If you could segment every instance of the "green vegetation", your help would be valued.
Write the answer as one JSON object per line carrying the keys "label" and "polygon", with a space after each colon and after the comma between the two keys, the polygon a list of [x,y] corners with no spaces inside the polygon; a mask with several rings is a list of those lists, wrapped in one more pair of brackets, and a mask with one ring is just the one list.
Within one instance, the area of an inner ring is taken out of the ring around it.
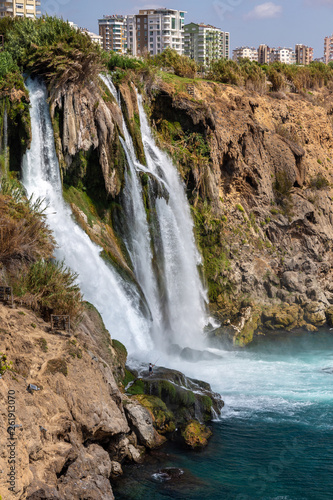
{"label": "green vegetation", "polygon": [[79,288],[75,282],[77,276],[62,264],[49,260],[52,256],[55,244],[51,232],[46,224],[42,200],[27,199],[21,184],[11,177],[4,177],[1,182],[0,199],[0,224],[1,228],[0,263],[0,269],[8,282],[13,286],[14,293],[21,298],[22,302],[48,316],[51,312],[69,314],[75,317],[79,313],[81,305],[81,296]]}
{"label": "green vegetation", "polygon": [[127,393],[133,395],[143,395],[145,392],[145,384],[143,380],[142,379],[138,379],[127,389]]}
{"label": "green vegetation", "polygon": [[127,357],[127,352],[126,348],[120,341],[113,339],[112,340],[112,345],[113,349],[115,349],[118,358],[123,365],[125,365]]}
{"label": "green vegetation", "polygon": [[[25,18],[15,18],[10,24],[5,20],[0,20],[0,31],[5,34],[5,49],[11,56],[13,61],[23,69],[42,76],[49,82],[57,86],[71,82],[78,84],[84,84],[96,78],[103,65],[102,51],[98,45],[92,42],[89,36],[74,29],[66,22],[56,17],[44,16],[36,20]],[[11,65],[9,58],[7,64]]]}
{"label": "green vegetation", "polygon": [[324,189],[329,187],[330,185],[329,181],[321,174],[320,173],[318,174],[310,180],[310,187],[313,189],[319,190]]}
{"label": "green vegetation", "polygon": [[198,132],[184,132],[179,122],[172,122],[163,120],[157,124],[158,130],[158,139],[163,148],[168,150],[173,159],[178,165],[186,184],[188,184],[189,177],[194,169],[198,169],[197,173],[198,179],[198,184],[201,184],[200,179],[204,179],[205,171],[209,164],[210,158],[210,148],[207,137]]}
{"label": "green vegetation", "polygon": [[2,375],[8,370],[12,370],[12,361],[8,361],[7,359],[7,355],[3,353],[0,352],[0,375]]}
{"label": "green vegetation", "polygon": [[48,346],[47,342],[45,338],[39,338],[37,342],[40,347],[42,351],[46,353],[48,350]]}
{"label": "green vegetation", "polygon": [[39,310],[46,316],[53,313],[58,314],[68,314],[75,318],[79,314],[81,307],[81,300],[82,298],[79,286],[76,282],[77,275],[65,266],[63,262],[45,261],[39,260],[31,265],[27,271],[15,282],[14,291],[18,297],[19,296],[35,310]]}
{"label": "green vegetation", "polygon": [[207,200],[203,201],[199,201],[196,206],[191,207],[194,219],[197,241],[202,253],[204,262],[204,271],[208,284],[209,300],[215,303],[219,296],[229,296],[232,292],[232,284],[229,279],[230,264],[228,256],[229,251],[226,245],[226,240],[223,232],[225,222],[220,218],[214,217],[212,210]]}
{"label": "green vegetation", "polygon": [[231,84],[239,86],[245,86],[248,90],[264,91],[266,87],[266,76],[264,71],[258,63],[250,61],[246,59],[242,60],[238,63],[231,60],[221,59],[212,63],[208,75],[208,79],[227,84]]}

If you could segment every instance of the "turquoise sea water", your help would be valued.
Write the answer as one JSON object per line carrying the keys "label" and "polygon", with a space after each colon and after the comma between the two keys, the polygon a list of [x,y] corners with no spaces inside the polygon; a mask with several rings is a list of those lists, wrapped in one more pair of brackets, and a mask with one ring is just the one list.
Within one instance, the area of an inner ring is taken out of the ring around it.
{"label": "turquoise sea water", "polygon": [[[214,435],[207,448],[201,452],[185,452],[174,444],[169,444],[151,455],[145,464],[125,467],[125,474],[116,484],[114,490],[117,500],[163,499],[169,498],[187,500],[205,499],[246,500],[324,500],[333,499],[333,331],[315,334],[291,335],[268,340],[264,339],[245,350],[224,350],[221,362],[179,365],[175,360],[175,367],[182,370],[189,376],[199,377],[210,382],[213,389],[222,394],[226,404],[220,421],[213,424]],[[184,472],[180,477],[162,482],[154,474],[166,467],[178,467]]]}

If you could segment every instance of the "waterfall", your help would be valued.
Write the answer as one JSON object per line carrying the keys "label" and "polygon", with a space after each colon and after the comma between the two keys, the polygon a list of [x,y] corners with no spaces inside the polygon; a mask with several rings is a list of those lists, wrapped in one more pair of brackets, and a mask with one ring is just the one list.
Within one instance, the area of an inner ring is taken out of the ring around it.
{"label": "waterfall", "polygon": [[[204,343],[203,331],[206,321],[205,303],[207,299],[198,271],[201,260],[195,244],[192,219],[183,184],[169,157],[158,148],[154,140],[139,95],[138,101],[143,144],[148,166],[141,165],[136,156],[132,140],[123,119],[124,139],[121,139],[127,160],[125,183],[122,196],[123,208],[123,236],[141,292],[135,286],[125,282],[100,256],[100,249],[73,220],[70,208],[63,201],[59,167],[55,149],[53,131],[47,103],[47,92],[45,86],[37,80],[28,79],[27,86],[30,94],[31,106],[32,143],[23,160],[23,183],[29,195],[44,197],[47,203],[48,222],[57,242],[56,258],[64,261],[74,271],[78,273],[78,280],[85,299],[94,304],[100,312],[111,335],[123,341],[131,352],[151,350],[155,347],[162,348],[163,344],[177,343],[186,346],[200,347]],[[143,172],[148,179],[148,193],[154,213],[153,222],[148,221],[144,202],[141,178]],[[144,317],[140,309],[142,293],[150,311],[149,319]],[[100,76],[117,100],[117,93],[110,78]],[[156,196],[156,184],[159,192]]]}
{"label": "waterfall", "polygon": [[[153,321],[153,337],[160,344],[164,340],[170,343],[176,343],[186,346],[194,344],[198,347],[202,346],[204,340],[202,332],[207,321],[205,307],[207,296],[198,273],[198,267],[202,261],[196,247],[193,231],[193,223],[183,184],[177,171],[170,158],[158,148],[153,138],[143,106],[141,96],[138,96],[138,103],[142,136],[147,166],[141,165],[136,157],[132,140],[123,118],[125,144],[122,140],[128,163],[128,170],[125,177],[125,186],[123,194],[126,217],[124,223],[125,228],[124,237],[132,262],[136,277],[149,305]],[[139,176],[140,171],[149,174],[150,196],[153,201],[156,218],[155,237],[153,242],[150,236],[152,230],[149,226],[143,200],[141,182]],[[116,90],[109,76],[101,76],[104,82],[120,105]],[[151,248],[152,247],[158,263],[153,269],[153,256]],[[153,187],[159,185],[160,195],[156,196]]]}
{"label": "waterfall", "polygon": [[164,298],[168,327],[173,337],[173,341],[183,345],[191,345],[200,348],[203,344],[203,330],[207,321],[206,311],[207,293],[203,286],[197,267],[203,262],[196,246],[190,209],[183,184],[179,174],[168,155],[160,150],[156,144],[143,107],[142,97],[138,95],[138,100],[142,138],[147,162],[147,171],[162,182],[168,193],[168,199],[163,196],[156,198],[156,212],[160,236],[157,252],[158,260],[163,268],[164,284]]}
{"label": "waterfall", "polygon": [[62,196],[62,188],[58,162],[55,149],[53,131],[47,101],[47,94],[46,87],[37,80],[28,79],[26,84],[30,94],[31,108],[32,143],[23,160],[23,183],[29,195],[44,198],[47,203],[47,221],[54,234],[58,247],[56,251],[56,259],[63,260],[74,271],[78,273],[78,280],[85,299],[94,304],[101,314],[106,325],[112,337],[118,338],[124,342],[132,349],[147,350],[152,348],[152,341],[150,335],[150,322],[140,314],[140,296],[135,287],[125,283],[120,277],[100,256],[101,249],[91,241],[84,231],[73,221],[70,208],[64,203]]}

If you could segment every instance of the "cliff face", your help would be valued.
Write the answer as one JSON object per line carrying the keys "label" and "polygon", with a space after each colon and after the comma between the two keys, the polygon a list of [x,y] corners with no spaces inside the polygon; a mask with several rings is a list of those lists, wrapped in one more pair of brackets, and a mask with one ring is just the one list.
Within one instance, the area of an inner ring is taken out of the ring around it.
{"label": "cliff face", "polygon": [[[122,378],[126,356],[118,343],[112,342],[97,312],[88,305],[78,326],[73,337],[62,332],[50,332],[50,325],[34,315],[31,311],[21,308],[11,309],[0,304],[0,328],[1,350],[13,364],[13,372],[7,370],[0,381],[0,423],[1,427],[0,480],[0,494],[3,499],[17,498],[24,499],[77,499],[82,498],[113,499],[110,479],[121,473],[121,464],[124,460],[139,461],[145,449],[159,445],[164,440],[154,431],[151,414],[134,400],[130,400],[119,391],[115,378]],[[29,383],[39,387],[38,391],[26,391]],[[131,403],[125,414],[124,402]],[[134,425],[131,419],[132,413],[136,418]]]}
{"label": "cliff face", "polygon": [[195,98],[189,96],[177,77],[169,83],[159,80],[150,95],[151,117],[162,146],[169,150],[178,163],[186,183],[196,223],[198,240],[204,257],[206,275],[212,307],[236,342],[242,344],[252,340],[253,332],[303,327],[313,330],[331,320],[333,299],[332,274],[333,205],[332,200],[332,159],[333,135],[331,118],[333,97],[329,90],[307,95],[287,94],[262,95],[210,82],[197,82],[195,86]]}
{"label": "cliff face", "polygon": [[[332,267],[333,212],[331,187],[333,168],[331,163],[333,98],[328,90],[310,94],[259,94],[211,82],[196,81],[194,97],[188,95],[183,79],[168,76],[167,81],[160,79],[146,86],[147,98],[146,103],[161,146],[169,151],[177,163],[186,184],[195,222],[198,242],[202,252],[212,311],[222,322],[223,330],[240,346],[252,340],[254,332],[302,328],[313,330],[331,321],[333,298]],[[104,216],[113,200],[121,194],[125,159],[118,137],[123,133],[121,113],[111,94],[102,83],[89,89],[58,89],[51,97],[51,112],[56,132],[56,139],[65,184],[77,187],[84,186],[91,198],[104,200]],[[119,86],[124,116],[140,160],[144,162],[136,98],[132,83],[125,81]],[[130,264],[111,230],[111,236],[104,246],[118,264],[130,275]],[[73,210],[82,225],[88,221],[74,200]],[[88,229],[97,242],[101,227],[101,222]],[[112,227],[116,210],[109,215],[108,227]]]}

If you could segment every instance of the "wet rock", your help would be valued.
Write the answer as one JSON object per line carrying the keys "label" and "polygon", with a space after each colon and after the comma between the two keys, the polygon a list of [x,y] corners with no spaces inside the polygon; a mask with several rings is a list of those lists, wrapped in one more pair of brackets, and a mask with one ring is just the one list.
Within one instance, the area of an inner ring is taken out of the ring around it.
{"label": "wet rock", "polygon": [[203,351],[196,350],[188,347],[185,347],[180,353],[180,357],[186,360],[186,361],[195,362],[203,360],[214,360],[221,359],[221,356],[205,350]]}
{"label": "wet rock", "polygon": [[153,423],[156,430],[161,434],[165,434],[174,432],[176,428],[175,422],[175,418],[172,412],[168,409],[166,405],[162,400],[155,396],[147,395],[139,395],[135,397],[151,414],[153,419]]}

